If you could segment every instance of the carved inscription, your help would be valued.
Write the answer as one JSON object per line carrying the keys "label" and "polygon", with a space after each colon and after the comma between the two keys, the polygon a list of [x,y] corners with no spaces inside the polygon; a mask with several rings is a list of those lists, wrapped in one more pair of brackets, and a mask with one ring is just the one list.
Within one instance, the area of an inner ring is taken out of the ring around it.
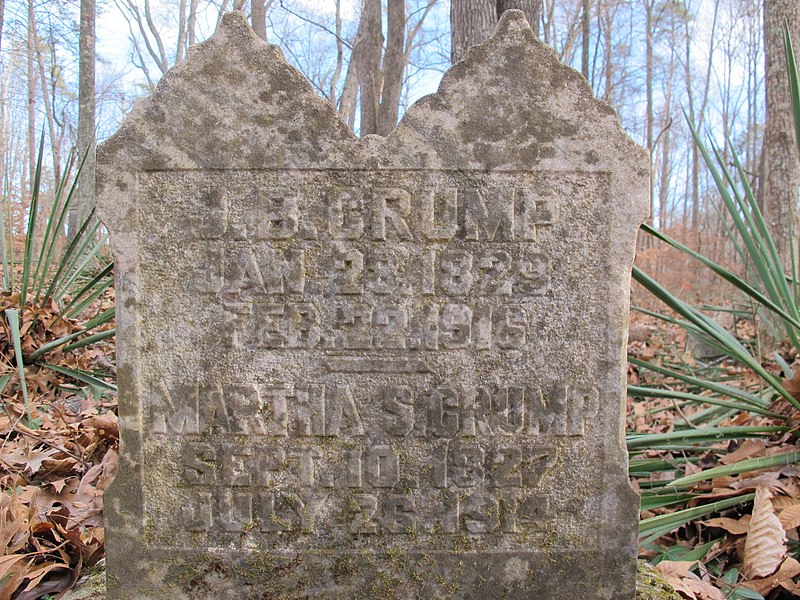
{"label": "carved inscription", "polygon": [[[499,437],[542,436],[559,437],[584,435],[586,427],[597,415],[599,408],[599,392],[596,387],[558,386],[544,390],[536,386],[482,386],[471,388],[447,385],[419,391],[408,385],[393,385],[381,388],[363,388],[358,392],[363,404],[380,407],[379,419],[373,422],[370,434],[385,437],[412,437],[444,438],[486,436]],[[150,432],[154,434],[181,435],[218,433],[274,437],[360,437],[366,435],[359,406],[349,384],[230,384],[188,383],[170,387],[162,381],[155,384],[146,391],[150,415]]]}
{"label": "carved inscription", "polygon": [[494,488],[508,488],[538,485],[546,472],[555,462],[555,453],[552,447],[544,445],[521,448],[505,445],[487,448],[473,442],[443,442],[428,458],[421,472],[410,468],[424,465],[408,465],[389,444],[353,447],[332,453],[313,446],[299,445],[269,447],[252,441],[245,445],[222,442],[217,445],[201,442],[191,442],[184,446],[182,462],[184,484],[205,486],[218,484],[227,487],[269,487],[277,483],[337,489],[393,488],[402,481],[409,488],[421,487],[447,488],[453,485],[460,488],[478,487],[485,483]]}
{"label": "carved inscription", "polygon": [[542,532],[545,526],[553,517],[547,496],[515,493],[442,493],[438,495],[390,494],[385,495],[353,493],[341,497],[280,491],[217,488],[213,491],[193,489],[187,494],[187,501],[181,510],[181,524],[188,532],[205,533],[215,529],[227,533],[271,533],[294,532],[310,536],[317,531],[320,513],[333,514],[348,522],[347,531],[352,537],[374,534],[430,535],[519,533],[528,535]]}
{"label": "carved inscription", "polygon": [[[197,384],[152,387],[152,431],[155,440],[182,439],[180,482],[187,500],[182,505],[180,518],[187,531],[209,534],[255,533],[265,535],[292,532],[308,536],[320,533],[322,513],[343,523],[351,537],[376,534],[429,536],[499,534],[543,535],[559,515],[543,485],[561,460],[558,439],[582,440],[599,408],[599,389],[592,387],[564,386],[546,390],[533,386],[481,386],[474,388],[444,385],[419,392],[412,386],[400,384],[369,390],[339,384],[299,384],[223,386]],[[177,397],[196,411],[175,410]],[[366,428],[368,410],[377,415]],[[239,441],[225,441],[235,435]]]}
{"label": "carved inscription", "polygon": [[450,350],[473,349],[483,351],[494,349],[521,349],[529,337],[535,335],[531,317],[525,307],[517,305],[493,306],[486,303],[467,304],[454,302],[417,305],[413,303],[385,305],[360,301],[332,301],[327,304],[314,302],[260,302],[252,304],[236,304],[225,307],[224,318],[226,328],[216,342],[229,348],[248,348],[268,350],[296,349],[385,350],[399,349]]}
{"label": "carved inscription", "polygon": [[[550,263],[543,254],[530,251],[514,252],[514,248],[479,251],[430,250],[421,256],[410,257],[401,251],[362,250],[334,243],[327,251],[316,255],[315,272],[325,266],[327,275],[321,283],[331,296],[356,296],[368,292],[379,296],[392,295],[409,296],[418,292],[424,296],[436,295],[445,297],[492,296],[506,297],[514,294],[539,295],[547,291]],[[217,294],[222,301],[233,302],[286,294],[302,294],[306,291],[307,259],[305,250],[273,250],[263,243],[243,249],[219,247],[206,241],[202,247],[208,259],[208,270],[195,288],[200,292]]]}
{"label": "carved inscription", "polygon": [[[253,242],[328,238],[345,241],[445,242],[457,238],[473,242],[519,242],[536,241],[541,231],[554,224],[558,216],[558,198],[556,190],[542,174],[530,174],[526,177],[503,173],[449,176],[444,173],[406,171],[393,178],[391,174],[362,172],[355,182],[352,174],[327,172],[323,175],[311,173],[302,178],[291,172],[276,172],[253,186],[247,199],[259,208],[258,212],[241,213],[231,207],[244,199],[230,195],[230,187],[210,181],[199,190],[198,214],[189,217],[189,239],[206,239],[249,240]],[[323,214],[314,214],[311,201],[325,199]],[[387,186],[387,176],[399,183]]]}
{"label": "carved inscription", "polygon": [[[557,529],[564,535],[586,512],[592,499],[575,491],[569,501],[552,495],[550,487],[567,476],[565,448],[586,453],[602,405],[601,391],[590,373],[540,378],[528,365],[539,363],[547,305],[570,271],[550,258],[559,235],[564,195],[605,194],[604,175],[545,173],[349,172],[273,171],[179,174],[184,206],[178,216],[160,196],[160,173],[143,174],[141,184],[150,189],[147,215],[156,231],[160,221],[178,221],[175,253],[158,253],[161,263],[144,277],[175,276],[185,281],[206,326],[190,343],[209,352],[205,376],[188,378],[172,371],[143,382],[143,419],[156,460],[167,454],[180,465],[180,497],[175,510],[184,530],[222,544],[241,536],[263,541],[286,535],[299,536],[311,546],[334,548],[363,536],[390,535],[406,544],[435,548],[443,536],[510,536],[520,547]],[[141,241],[146,248],[152,238],[145,226]],[[458,370],[444,373],[442,358]]]}
{"label": "carved inscription", "polygon": [[337,512],[354,534],[383,533],[485,533],[540,529],[552,515],[547,497],[525,489],[538,487],[559,458],[551,445],[523,447],[503,445],[486,448],[476,443],[445,442],[419,465],[387,444],[358,446],[334,453],[309,445],[270,446],[251,444],[193,442],[183,447],[181,483],[189,489],[191,500],[182,511],[185,526],[193,531],[206,531],[217,527],[227,531],[244,531],[255,526],[263,532],[290,531],[314,532],[320,510]]}

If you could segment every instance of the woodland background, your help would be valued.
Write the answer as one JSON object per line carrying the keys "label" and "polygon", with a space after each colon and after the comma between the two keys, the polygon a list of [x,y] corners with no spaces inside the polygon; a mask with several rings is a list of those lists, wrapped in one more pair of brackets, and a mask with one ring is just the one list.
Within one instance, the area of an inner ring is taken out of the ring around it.
{"label": "woodland background", "polygon": [[[38,138],[43,129],[49,146],[45,180],[53,188],[72,148],[81,153],[114,131],[135,101],[151,92],[165,71],[185,58],[187,49],[211,34],[225,10],[245,9],[258,35],[281,46],[288,60],[302,71],[320,94],[335,103],[346,122],[359,133],[388,133],[408,105],[423,93],[433,91],[440,74],[471,45],[490,35],[500,11],[510,7],[523,8],[542,40],[555,49],[560,59],[584,73],[596,94],[616,108],[629,135],[651,151],[653,224],[721,259],[728,250],[720,242],[725,227],[713,205],[716,192],[692,139],[686,118],[700,129],[712,128],[725,154],[735,148],[753,181],[760,203],[775,231],[788,230],[776,239],[782,248],[788,242],[789,194],[800,182],[800,170],[794,155],[781,26],[785,18],[800,40],[800,6],[790,0],[363,0],[81,0],[0,0],[0,97],[0,157],[3,199],[12,213],[6,227],[22,227],[31,192]],[[91,205],[89,185],[83,185],[83,212]],[[100,31],[100,54],[95,41],[96,21],[111,28]],[[670,267],[657,259],[652,266],[657,273]],[[83,172],[88,180],[92,176],[91,164]],[[697,287],[701,282],[683,281],[682,285]]]}
{"label": "woodland background", "polygon": [[163,74],[213,31],[226,10],[243,10],[259,36],[277,45],[358,135],[389,133],[411,102],[434,90],[442,73],[472,45],[487,39],[504,9],[522,8],[540,39],[587,78],[596,95],[615,107],[627,132],[651,153],[651,217],[639,238],[629,350],[627,439],[632,483],[641,493],[640,550],[685,599],[774,599],[800,595],[800,475],[797,437],[800,409],[800,283],[797,276],[800,84],[785,33],[800,41],[800,1],[775,0],[0,0],[0,260],[2,271],[0,353],[0,600],[51,600],[62,597],[103,554],[102,494],[116,472],[119,430],[116,411],[113,268],[102,226],[93,217],[94,145],[114,132],[132,105],[152,92]]}

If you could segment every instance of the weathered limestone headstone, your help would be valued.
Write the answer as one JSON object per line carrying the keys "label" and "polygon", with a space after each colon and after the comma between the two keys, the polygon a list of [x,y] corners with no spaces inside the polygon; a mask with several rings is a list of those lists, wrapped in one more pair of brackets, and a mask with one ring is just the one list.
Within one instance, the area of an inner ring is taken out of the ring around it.
{"label": "weathered limestone headstone", "polygon": [[142,103],[98,153],[99,208],[117,256],[118,348],[122,451],[121,471],[106,499],[110,598],[117,600],[303,598],[532,598],[544,600],[632,599],[637,502],[627,479],[622,423],[629,278],[637,227],[647,213],[647,155],[624,134],[612,109],[593,98],[587,83],[536,40],[520,12],[508,12],[493,37],[446,73],[438,93],[415,104],[389,138],[356,139],[276,47],[260,42],[238,13],[226,16],[218,32],[164,77],[153,97]]}

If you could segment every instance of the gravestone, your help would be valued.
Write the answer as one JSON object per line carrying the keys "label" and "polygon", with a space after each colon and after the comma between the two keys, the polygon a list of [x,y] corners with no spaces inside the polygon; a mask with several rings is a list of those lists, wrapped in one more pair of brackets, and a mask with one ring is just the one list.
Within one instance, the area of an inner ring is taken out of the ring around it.
{"label": "gravestone", "polygon": [[98,207],[111,235],[117,270],[119,400],[122,437],[120,473],[106,497],[109,597],[115,600],[310,598],[509,598],[622,600],[634,597],[637,500],[628,483],[623,421],[629,282],[637,228],[648,208],[648,155],[624,134],[612,109],[594,98],[585,80],[536,40],[521,12],[505,12],[495,35],[446,72],[438,92],[415,103],[389,137],[358,140],[278,50],[255,37],[241,14],[227,14],[216,34],[165,75],[153,96],[138,105],[115,135],[98,149]]}

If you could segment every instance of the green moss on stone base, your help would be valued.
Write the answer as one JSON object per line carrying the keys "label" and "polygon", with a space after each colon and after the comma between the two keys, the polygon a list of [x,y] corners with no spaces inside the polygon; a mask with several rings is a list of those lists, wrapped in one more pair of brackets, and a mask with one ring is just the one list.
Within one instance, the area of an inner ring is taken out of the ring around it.
{"label": "green moss on stone base", "polygon": [[643,561],[639,561],[637,570],[636,595],[636,600],[680,600],[680,597],[655,568]]}
{"label": "green moss on stone base", "polygon": [[[663,578],[654,568],[644,561],[639,561],[637,572],[637,589],[636,600],[680,600],[680,596],[665,582]],[[93,568],[83,577],[79,581],[75,588],[66,594],[63,600],[106,600],[105,589],[105,570],[103,564]]]}

